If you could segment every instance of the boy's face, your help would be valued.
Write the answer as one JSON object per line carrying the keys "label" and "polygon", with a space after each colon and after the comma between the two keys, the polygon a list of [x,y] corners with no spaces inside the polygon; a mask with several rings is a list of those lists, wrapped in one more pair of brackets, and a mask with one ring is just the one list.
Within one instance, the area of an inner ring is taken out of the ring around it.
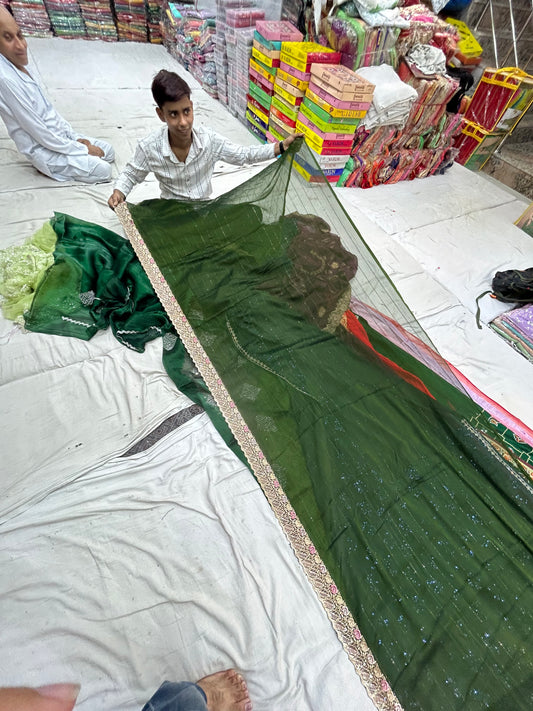
{"label": "boy's face", "polygon": [[161,120],[166,123],[169,131],[170,140],[175,139],[179,144],[191,138],[194,117],[193,112],[193,104],[188,96],[184,96],[179,101],[171,102],[165,102],[162,107],[156,109],[158,115]]}

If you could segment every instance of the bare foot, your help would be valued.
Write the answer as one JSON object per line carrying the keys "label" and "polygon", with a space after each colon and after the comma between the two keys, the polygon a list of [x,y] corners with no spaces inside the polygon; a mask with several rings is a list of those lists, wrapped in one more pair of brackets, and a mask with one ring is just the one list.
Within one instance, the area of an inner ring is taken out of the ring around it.
{"label": "bare foot", "polygon": [[209,675],[195,683],[202,688],[205,693],[207,698],[207,706],[209,711],[252,711],[252,704],[250,700],[246,684],[242,676],[235,669],[230,669]]}

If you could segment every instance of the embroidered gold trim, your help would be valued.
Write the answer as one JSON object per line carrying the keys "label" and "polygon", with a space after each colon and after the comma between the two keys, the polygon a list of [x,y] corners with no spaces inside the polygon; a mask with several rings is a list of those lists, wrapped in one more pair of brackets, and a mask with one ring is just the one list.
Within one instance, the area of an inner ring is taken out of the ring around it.
{"label": "embroidered gold trim", "polygon": [[361,681],[378,711],[403,711],[401,706],[375,659],[327,569],[322,561],[259,446],[249,429],[205,351],[199,341],[135,225],[126,203],[121,203],[115,211],[157,295],[204,380],[246,457],[253,472],[321,603]]}

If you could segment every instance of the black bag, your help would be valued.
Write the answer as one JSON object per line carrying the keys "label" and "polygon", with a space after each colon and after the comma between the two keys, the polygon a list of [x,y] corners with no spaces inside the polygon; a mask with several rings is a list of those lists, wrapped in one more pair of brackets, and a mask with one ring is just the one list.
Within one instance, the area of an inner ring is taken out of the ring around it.
{"label": "black bag", "polygon": [[476,300],[477,305],[476,318],[477,326],[481,329],[480,320],[479,322],[480,312],[479,299],[488,294],[502,302],[524,304],[533,303],[533,267],[522,270],[509,270],[498,272],[494,275],[492,283],[492,291],[484,291]]}

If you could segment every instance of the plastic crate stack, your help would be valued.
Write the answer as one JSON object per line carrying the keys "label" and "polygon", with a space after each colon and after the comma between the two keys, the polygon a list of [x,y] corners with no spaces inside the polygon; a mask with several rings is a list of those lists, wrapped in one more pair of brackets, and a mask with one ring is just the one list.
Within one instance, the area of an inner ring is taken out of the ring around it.
{"label": "plastic crate stack", "polygon": [[113,0],[119,41],[127,41],[148,42],[146,10],[144,0]]}
{"label": "plastic crate stack", "polygon": [[[365,116],[371,104],[374,86],[344,66],[316,63],[312,63],[309,86],[301,106],[296,128],[303,133],[316,161],[324,173],[328,181],[334,184],[338,182],[351,153],[355,132],[361,119]],[[313,165],[301,165],[301,172],[308,181],[315,181],[321,179]]]}
{"label": "plastic crate stack", "polygon": [[45,0],[45,6],[50,19],[54,35],[68,39],[81,38],[85,38],[87,35],[85,24],[82,15],[78,0]]}
{"label": "plastic crate stack", "polygon": [[88,39],[98,39],[106,41],[117,41],[118,36],[111,7],[110,0],[81,0],[79,4],[86,29]]}
{"label": "plastic crate stack", "polygon": [[455,142],[455,146],[458,150],[456,161],[474,170],[479,170],[487,162],[503,140],[533,103],[533,77],[517,68],[494,69],[486,68],[465,114],[462,130]]}
{"label": "plastic crate stack", "polygon": [[10,5],[15,19],[23,33],[28,36],[41,37],[48,37],[52,36],[51,23],[45,6],[43,0],[13,0]]}
{"label": "plastic crate stack", "polygon": [[160,44],[162,43],[162,33],[160,24],[162,11],[163,0],[146,0],[146,9],[148,32],[149,40],[151,43]]}

